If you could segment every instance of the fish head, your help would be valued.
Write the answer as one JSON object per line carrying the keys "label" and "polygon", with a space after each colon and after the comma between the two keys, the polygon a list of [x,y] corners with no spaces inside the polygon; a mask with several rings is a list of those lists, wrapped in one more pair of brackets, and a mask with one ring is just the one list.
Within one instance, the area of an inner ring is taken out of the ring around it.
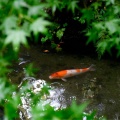
{"label": "fish head", "polygon": [[57,73],[54,73],[50,75],[49,78],[50,79],[60,79],[60,75],[59,77]]}
{"label": "fish head", "polygon": [[51,76],[50,74],[49,79],[53,79],[52,74]]}

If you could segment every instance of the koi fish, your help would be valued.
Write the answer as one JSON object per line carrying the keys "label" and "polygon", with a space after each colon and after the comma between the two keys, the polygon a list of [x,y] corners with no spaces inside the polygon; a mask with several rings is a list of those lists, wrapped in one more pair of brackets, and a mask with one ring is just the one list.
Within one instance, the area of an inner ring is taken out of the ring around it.
{"label": "koi fish", "polygon": [[62,70],[54,73],[49,76],[49,79],[63,79],[61,80],[66,81],[66,79],[64,78],[66,78],[78,75],[82,73],[84,73],[90,71],[95,71],[95,70],[93,63],[90,67],[81,69],[76,69]]}

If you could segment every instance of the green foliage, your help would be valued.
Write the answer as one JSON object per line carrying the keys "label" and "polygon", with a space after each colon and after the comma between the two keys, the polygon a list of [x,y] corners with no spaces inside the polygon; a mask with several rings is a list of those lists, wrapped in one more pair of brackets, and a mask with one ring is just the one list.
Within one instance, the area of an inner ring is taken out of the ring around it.
{"label": "green foliage", "polygon": [[[67,23],[64,23],[64,24],[60,26],[59,24],[55,24],[51,27],[48,29],[50,29],[46,35],[44,35],[46,36],[41,38],[41,42],[44,43],[48,40],[52,41],[51,42],[51,47],[52,49],[56,49],[57,53],[58,52],[62,50],[62,48],[58,47],[58,44],[54,42],[54,37],[59,39],[60,40],[61,40],[63,36],[66,29]],[[61,28],[61,26],[62,26],[62,27]]]}
{"label": "green foliage", "polygon": [[[56,11],[62,11],[65,9],[69,11],[74,15],[73,19],[77,20],[83,24],[85,23],[88,24],[88,28],[86,30],[86,34],[89,38],[87,42],[94,42],[100,55],[103,55],[105,51],[110,52],[111,48],[115,47],[118,51],[117,56],[120,56],[120,36],[119,32],[120,26],[119,20],[120,14],[120,7],[119,1],[110,0],[106,1],[100,1],[93,4],[89,8],[81,9],[78,4],[80,2],[76,0],[57,0],[59,1],[53,0],[16,0],[12,1],[8,0],[0,0],[0,36],[1,34],[0,41],[0,94],[0,105],[4,107],[4,112],[5,120],[12,120],[18,117],[18,106],[21,102],[20,103],[20,98],[22,93],[30,93],[31,103],[31,107],[32,119],[35,120],[44,119],[42,120],[50,119],[57,120],[66,119],[70,120],[77,119],[83,119],[84,117],[90,120],[97,119],[95,116],[95,112],[89,113],[84,113],[86,107],[87,107],[88,103],[84,103],[78,106],[74,101],[69,108],[64,109],[55,111],[54,108],[47,105],[43,106],[44,99],[43,101],[41,97],[48,93],[48,88],[46,85],[43,89],[39,94],[33,94],[29,88],[30,86],[25,84],[23,88],[18,90],[18,88],[10,83],[11,80],[8,79],[8,74],[12,65],[12,61],[14,61],[18,54],[20,49],[21,44],[28,47],[28,40],[32,38],[32,34],[37,42],[39,34],[43,36],[41,40],[44,44],[47,40],[51,40],[51,47],[56,49],[57,51],[61,50],[55,42],[54,37],[57,37],[60,41],[64,35],[66,29],[67,23],[65,23],[62,25],[54,21],[54,16]],[[25,68],[25,72],[26,76],[34,76],[33,71],[34,71],[32,63]],[[78,16],[76,14],[76,10],[79,15],[82,11],[82,17]],[[15,93],[15,95],[12,94]],[[105,118],[100,118],[103,119]]]}
{"label": "green foliage", "polygon": [[[77,102],[73,102],[71,106],[72,107],[70,107],[66,109],[60,110],[56,110],[56,111],[51,107],[49,105],[41,106],[41,104],[38,105],[33,108],[32,112],[33,116],[32,120],[40,120],[38,119],[45,120],[49,119],[54,120],[59,120],[63,119],[72,120],[76,119],[74,120],[80,120],[78,119],[82,120],[84,118],[91,120],[94,120],[95,118],[95,114],[93,111],[91,114],[83,113],[83,112],[87,106],[89,104],[87,103],[82,104],[79,106],[75,103]],[[44,109],[48,111],[44,111],[41,109]]]}
{"label": "green foliage", "polygon": [[35,74],[38,70],[38,69],[33,67],[35,66],[31,63],[32,64],[27,65],[24,70],[24,74],[29,77],[30,76],[35,76]]}
{"label": "green foliage", "polygon": [[113,0],[109,0],[105,2],[100,1],[93,4],[91,6],[89,9],[83,9],[82,12],[83,14],[82,19],[86,20],[87,23],[89,27],[87,28],[90,28],[86,30],[86,35],[88,36],[88,40],[87,43],[91,42],[95,42],[94,43],[97,49],[98,53],[100,57],[106,52],[107,52],[111,53],[111,49],[113,48],[117,49],[118,53],[117,52],[117,57],[119,57],[120,55],[120,51],[119,53],[120,47],[120,31],[119,33],[120,27],[120,23],[119,19],[120,15],[120,5],[118,1]]}
{"label": "green foliage", "polygon": [[[6,103],[4,107],[5,107],[5,111],[6,115],[5,113],[5,119],[7,120],[11,120],[15,118],[18,118],[20,116],[17,114],[17,110],[19,103],[20,105],[20,96],[16,96],[18,95],[11,97],[9,97],[7,102]],[[13,113],[14,113],[14,114],[13,115]]]}
{"label": "green foliage", "polygon": [[[18,117],[17,110],[18,110],[18,106],[20,103],[20,97],[18,93],[16,96],[13,96],[13,94],[16,88],[13,84],[11,87],[11,85],[7,80],[4,76],[4,79],[2,76],[0,79],[0,93],[1,91],[0,100],[0,106],[3,106],[4,108],[4,113],[5,111],[4,118],[7,120],[11,120],[17,117]],[[17,114],[12,114],[15,113]]]}
{"label": "green foliage", "polygon": [[1,73],[0,71],[0,76],[4,78],[6,75],[4,75],[8,73],[9,72],[11,71],[8,69],[7,70],[8,65],[10,65],[8,61],[1,57],[3,56],[0,56],[0,57],[0,69]]}
{"label": "green foliage", "polygon": [[46,33],[47,31],[47,30],[46,26],[50,25],[50,22],[47,21],[42,18],[40,18],[36,19],[31,25],[30,28],[31,32],[32,30],[35,36],[36,35],[39,33]]}
{"label": "green foliage", "polygon": [[2,100],[4,100],[8,94],[10,90],[10,88],[6,88],[5,90],[6,85],[5,81],[7,81],[3,79],[5,78],[1,78],[0,81],[0,91],[2,91],[2,94],[0,94],[0,102],[1,104]]}
{"label": "green foliage", "polygon": [[60,40],[63,35],[65,30],[65,29],[66,28],[61,28],[63,29],[59,29],[56,33],[56,35]]}
{"label": "green foliage", "polygon": [[26,36],[27,38],[27,33],[25,31],[21,30],[10,30],[9,33],[8,33],[6,38],[4,44],[7,45],[11,43],[12,43],[14,51],[18,51],[20,47],[21,43],[25,45],[26,47],[27,45],[27,41]]}

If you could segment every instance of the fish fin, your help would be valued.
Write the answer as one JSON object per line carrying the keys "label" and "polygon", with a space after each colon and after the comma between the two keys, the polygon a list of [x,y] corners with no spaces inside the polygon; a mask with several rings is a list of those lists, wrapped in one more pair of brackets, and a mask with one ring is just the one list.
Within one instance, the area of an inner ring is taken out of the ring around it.
{"label": "fish fin", "polygon": [[89,68],[90,71],[95,71],[96,69],[95,70],[95,65],[93,63]]}
{"label": "fish fin", "polygon": [[61,79],[65,82],[66,82],[68,81],[64,78]]}

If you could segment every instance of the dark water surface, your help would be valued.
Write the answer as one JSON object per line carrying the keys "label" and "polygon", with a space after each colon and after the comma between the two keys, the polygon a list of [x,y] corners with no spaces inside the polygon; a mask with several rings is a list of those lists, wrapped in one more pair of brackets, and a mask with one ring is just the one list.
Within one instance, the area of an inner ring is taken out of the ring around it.
{"label": "dark water surface", "polygon": [[[39,47],[32,46],[30,50],[23,49],[20,54],[19,59],[19,63],[14,65],[14,71],[10,76],[13,82],[16,83],[20,83],[20,82],[24,77],[24,66],[28,64],[33,62],[36,67],[40,69],[39,70],[38,74],[36,74],[36,79],[43,79],[47,82],[52,86],[54,87],[54,90],[51,90],[50,95],[51,93],[51,105],[55,107],[55,109],[59,109],[64,108],[70,105],[71,101],[75,99],[78,103],[82,103],[83,101],[90,100],[91,102],[89,106],[88,105],[88,110],[92,110],[94,109],[98,111],[98,115],[105,115],[110,120],[116,120],[120,119],[120,63],[117,61],[106,59],[98,60],[97,58],[93,57],[86,56],[61,53],[43,53],[40,49]],[[73,77],[67,79],[67,83],[61,80],[55,80],[51,81],[48,77],[51,73],[61,70],[65,69],[76,68],[82,68],[89,67],[93,63],[96,67],[96,71],[90,72],[85,73],[81,75]]]}

